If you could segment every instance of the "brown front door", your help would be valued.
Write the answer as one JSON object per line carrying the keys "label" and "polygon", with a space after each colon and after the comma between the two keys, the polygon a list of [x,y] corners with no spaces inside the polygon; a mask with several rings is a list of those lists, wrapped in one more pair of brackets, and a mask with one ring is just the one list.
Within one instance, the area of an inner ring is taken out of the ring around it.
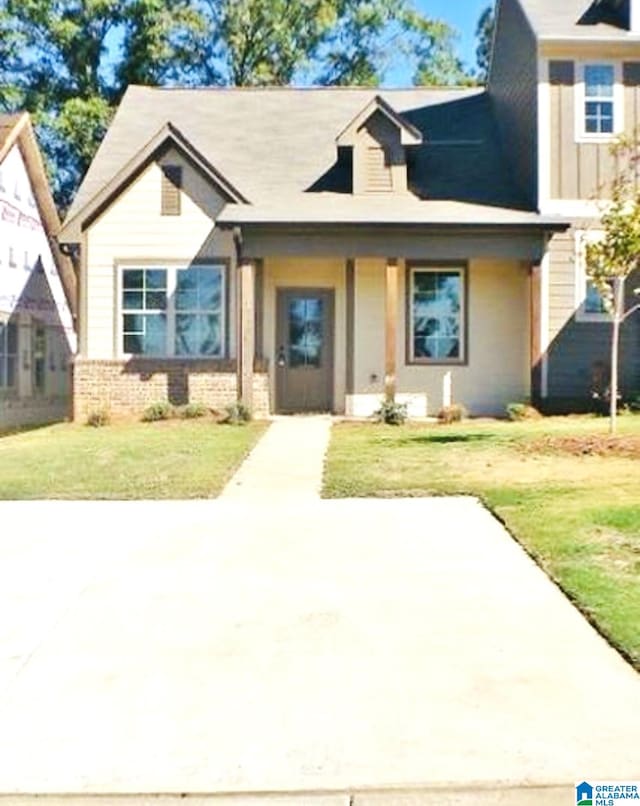
{"label": "brown front door", "polygon": [[324,289],[280,289],[277,298],[276,366],[277,380],[276,384],[277,410],[283,413],[330,412],[333,405],[333,319],[334,297],[333,291]]}

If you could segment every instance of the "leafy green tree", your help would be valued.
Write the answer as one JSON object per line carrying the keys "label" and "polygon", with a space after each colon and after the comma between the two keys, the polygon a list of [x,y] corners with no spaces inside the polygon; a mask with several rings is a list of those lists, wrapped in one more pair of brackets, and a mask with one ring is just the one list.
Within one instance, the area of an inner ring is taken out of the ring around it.
{"label": "leafy green tree", "polygon": [[477,78],[482,83],[486,82],[489,72],[495,26],[495,15],[493,5],[486,8],[482,13],[477,24],[476,33],[477,46],[476,48]]}
{"label": "leafy green tree", "polygon": [[130,81],[156,84],[168,80],[188,66],[188,53],[179,49],[186,30],[200,24],[200,17],[193,12],[187,0],[0,0],[0,106],[9,111],[25,109],[33,114],[49,165],[55,197],[62,210],[68,205],[80,178],[86,170],[109,124],[114,108]]}
{"label": "leafy green tree", "polygon": [[109,124],[115,108],[129,83],[156,85],[179,83],[189,86],[216,85],[283,85],[302,80],[306,83],[378,85],[395,57],[419,62],[418,80],[428,83],[459,83],[468,79],[453,51],[453,32],[446,25],[419,14],[409,0],[0,0],[0,108],[10,111],[24,108],[33,114],[51,171],[54,194],[61,209],[67,207]]}
{"label": "leafy green tree", "polygon": [[419,44],[417,48],[418,56],[418,68],[413,82],[419,85],[442,86],[464,86],[476,84],[474,77],[465,68],[455,51],[456,32],[444,22],[434,21],[415,18],[412,27],[421,33]]}
{"label": "leafy green tree", "polygon": [[[638,138],[622,137],[612,150],[618,165],[625,166],[619,172],[612,184],[611,204],[601,217],[602,238],[586,243],[587,270],[590,280],[600,292],[605,307],[611,316],[610,433],[615,434],[619,393],[620,330],[623,323],[634,313],[640,309],[640,303],[627,307],[626,285],[631,275],[640,270],[640,191],[637,186],[637,170],[640,159]],[[634,293],[639,294],[640,289],[636,289]]]}

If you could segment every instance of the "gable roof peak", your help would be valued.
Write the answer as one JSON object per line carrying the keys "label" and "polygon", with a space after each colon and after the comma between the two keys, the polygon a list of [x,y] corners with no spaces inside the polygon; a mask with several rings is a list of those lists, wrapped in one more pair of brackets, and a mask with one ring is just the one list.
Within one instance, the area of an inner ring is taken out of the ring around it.
{"label": "gable roof peak", "polygon": [[350,122],[335,139],[338,146],[353,146],[358,132],[374,114],[381,113],[400,130],[402,145],[407,146],[420,145],[423,141],[423,136],[421,132],[401,115],[383,98],[377,94]]}

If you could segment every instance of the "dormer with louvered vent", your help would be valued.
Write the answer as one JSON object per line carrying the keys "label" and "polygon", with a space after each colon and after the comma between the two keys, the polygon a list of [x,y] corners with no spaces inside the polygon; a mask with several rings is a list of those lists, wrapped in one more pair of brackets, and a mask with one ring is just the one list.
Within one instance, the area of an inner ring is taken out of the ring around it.
{"label": "dormer with louvered vent", "polygon": [[353,194],[384,194],[402,192],[406,193],[408,189],[406,148],[422,144],[422,133],[405,120],[388,104],[377,95],[351,122],[337,138],[337,146],[353,148]]}

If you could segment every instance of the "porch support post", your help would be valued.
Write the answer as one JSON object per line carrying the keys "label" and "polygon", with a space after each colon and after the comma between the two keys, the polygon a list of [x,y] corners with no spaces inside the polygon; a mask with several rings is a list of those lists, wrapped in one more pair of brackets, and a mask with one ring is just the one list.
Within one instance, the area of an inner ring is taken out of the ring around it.
{"label": "porch support post", "polygon": [[549,381],[549,271],[550,257],[545,245],[545,253],[540,262],[532,265],[530,273],[530,320],[531,334],[530,339],[531,351],[531,383],[533,400],[538,403],[548,397]]}
{"label": "porch support post", "polygon": [[385,288],[385,396],[387,401],[391,402],[395,400],[397,381],[396,357],[397,351],[398,307],[398,262],[396,258],[388,258],[386,267]]}
{"label": "porch support post", "polygon": [[240,401],[248,408],[252,410],[253,402],[253,383],[255,352],[255,275],[255,263],[243,258],[238,267],[238,281],[237,285],[239,297],[239,335],[237,352],[238,356],[238,393]]}

